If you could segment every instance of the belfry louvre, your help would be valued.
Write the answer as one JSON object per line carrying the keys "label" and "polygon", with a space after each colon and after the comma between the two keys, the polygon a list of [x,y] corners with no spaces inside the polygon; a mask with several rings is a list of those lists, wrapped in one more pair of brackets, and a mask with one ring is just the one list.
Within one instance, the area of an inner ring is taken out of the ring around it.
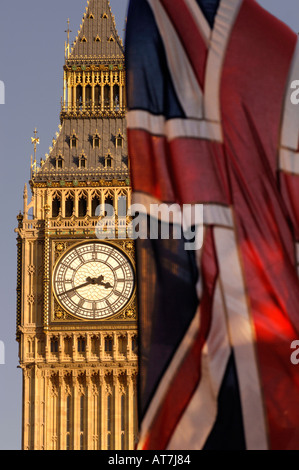
{"label": "belfry louvre", "polygon": [[[127,215],[127,208],[132,204],[127,151],[124,51],[108,0],[89,0],[84,14],[83,22],[72,48],[67,40],[64,70],[64,85],[59,128],[48,154],[37,164],[37,131],[32,138],[34,149],[29,186],[25,185],[23,210],[18,216],[17,240],[18,258],[17,297],[17,340],[19,344],[19,359],[23,377],[23,416],[22,449],[27,450],[133,450],[137,435],[136,380],[137,376],[137,318],[134,243],[128,235],[127,227],[131,220]],[[114,236],[100,239],[97,233],[98,222],[105,219],[108,225],[103,228]],[[112,206],[114,215],[109,213]]]}

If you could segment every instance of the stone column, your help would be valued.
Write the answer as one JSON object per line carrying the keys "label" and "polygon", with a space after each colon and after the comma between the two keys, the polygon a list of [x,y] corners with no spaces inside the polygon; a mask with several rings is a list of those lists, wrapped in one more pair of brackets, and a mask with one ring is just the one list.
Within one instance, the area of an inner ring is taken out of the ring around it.
{"label": "stone column", "polygon": [[114,418],[112,426],[112,432],[113,440],[112,438],[113,445],[113,449],[116,450],[120,450],[121,447],[120,442],[120,397],[119,384],[118,375],[116,370],[114,370],[113,373],[113,402],[112,415]]}
{"label": "stone column", "polygon": [[65,424],[66,419],[65,398],[64,374],[62,370],[60,370],[59,373],[59,377],[58,382],[59,386],[58,395],[58,433],[57,431],[58,437],[58,450],[65,450],[66,448],[66,435],[65,431],[66,423]]}
{"label": "stone column", "polygon": [[82,98],[83,110],[87,109],[86,108],[86,91],[85,76],[85,72],[83,72],[82,81]]}
{"label": "stone column", "polygon": [[105,351],[104,352],[105,347],[104,342],[104,334],[101,332],[99,336],[100,341],[99,350],[99,359],[101,363],[104,359],[104,355]]}
{"label": "stone column", "polygon": [[113,344],[112,349],[113,347],[112,356],[114,361],[118,360],[117,359],[118,343],[118,336],[116,332],[113,332]]}
{"label": "stone column", "polygon": [[80,408],[79,391],[78,376],[76,371],[73,371],[73,398],[72,402],[73,408],[73,417],[72,421],[73,425],[73,450],[80,450]]}
{"label": "stone column", "polygon": [[90,371],[86,371],[86,398],[85,405],[86,403],[85,418],[85,434],[86,450],[92,450],[93,448],[93,415],[92,413],[93,409],[93,405],[92,400],[93,402],[92,383],[90,373]]}
{"label": "stone column", "polygon": [[62,362],[63,358],[63,350],[64,338],[61,333],[60,335],[59,333],[58,338],[58,361],[61,362]]}
{"label": "stone column", "polygon": [[119,102],[120,110],[122,110],[123,106],[123,95],[122,78],[122,72],[119,72]]}
{"label": "stone column", "polygon": [[23,450],[30,450],[30,425],[31,427],[30,418],[30,410],[31,406],[30,391],[30,379],[31,373],[30,369],[24,369],[23,372],[23,429],[23,441],[22,446]]}
{"label": "stone column", "polygon": [[132,374],[132,372],[129,368],[127,371],[127,382],[128,400],[128,404],[127,425],[127,429],[128,449],[133,451],[134,447],[134,382]]}
{"label": "stone column", "polygon": [[92,94],[91,98],[92,102],[92,110],[94,110],[95,106],[95,75],[93,70],[91,73],[91,78]]}
{"label": "stone column", "polygon": [[76,362],[77,356],[77,339],[78,337],[77,333],[73,333],[73,337],[72,350],[72,361],[75,362]]}
{"label": "stone column", "polygon": [[39,434],[40,428],[40,394],[39,396],[40,390],[40,385],[39,381],[40,375],[39,371],[36,365],[35,364],[33,371],[33,378],[30,379],[33,380],[32,389],[32,397],[34,405],[34,415],[33,422],[34,420],[33,427],[34,425],[33,438],[33,446],[34,450],[40,450],[40,432]]}
{"label": "stone column", "polygon": [[61,191],[61,214],[62,218],[65,218],[65,191]]}
{"label": "stone column", "polygon": [[87,196],[87,215],[90,216],[91,216],[91,206],[92,204],[91,191],[88,191]]}
{"label": "stone column", "polygon": [[114,107],[113,104],[113,73],[114,72],[110,71],[110,85],[109,83],[110,87],[110,110],[112,111]]}
{"label": "stone column", "polygon": [[107,394],[106,391],[106,383],[103,371],[100,371],[99,380],[99,395],[100,393],[99,400],[100,409],[99,412],[99,449],[101,450],[105,450],[106,446],[107,422],[106,424],[105,402]]}
{"label": "stone column", "polygon": [[104,88],[105,84],[104,83],[104,74],[105,73],[101,72],[101,85],[100,83],[101,91],[101,109],[103,112],[104,108]]}

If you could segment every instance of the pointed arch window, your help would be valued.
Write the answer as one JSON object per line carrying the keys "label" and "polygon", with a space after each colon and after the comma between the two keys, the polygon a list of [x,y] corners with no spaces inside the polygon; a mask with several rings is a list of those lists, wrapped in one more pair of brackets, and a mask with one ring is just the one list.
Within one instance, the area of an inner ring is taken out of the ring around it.
{"label": "pointed arch window", "polygon": [[52,200],[52,217],[55,218],[59,216],[61,208],[61,198],[57,193],[54,198]]}
{"label": "pointed arch window", "polygon": [[81,85],[77,85],[76,90],[76,101],[78,106],[82,105],[83,97],[83,89]]}
{"label": "pointed arch window", "polygon": [[90,19],[94,19],[94,17],[93,13],[89,13],[91,14],[87,17]]}
{"label": "pointed arch window", "polygon": [[108,39],[108,42],[115,42],[115,38],[111,35]]}
{"label": "pointed arch window", "polygon": [[112,154],[108,153],[105,158],[105,168],[110,169],[108,168],[112,168],[113,160]]}
{"label": "pointed arch window", "polygon": [[105,340],[105,352],[108,353],[112,353],[113,347],[113,339],[110,337],[106,337]]}
{"label": "pointed arch window", "polygon": [[95,195],[92,200],[92,216],[95,217],[99,215],[100,211],[99,209],[98,209],[101,204],[101,200],[99,196],[97,195]]}
{"label": "pointed arch window", "polygon": [[108,217],[113,217],[115,208],[114,199],[113,195],[109,194],[105,197],[104,211],[104,215]]}
{"label": "pointed arch window", "polygon": [[76,148],[77,148],[78,139],[77,135],[73,132],[73,133],[70,137],[70,147],[71,149]]}
{"label": "pointed arch window", "polygon": [[117,84],[113,86],[113,102],[115,110],[119,111],[119,101],[120,103],[119,94],[119,89],[120,91],[119,84],[118,86]]}
{"label": "pointed arch window", "polygon": [[123,148],[124,139],[123,135],[119,132],[117,136],[116,137],[115,144],[116,142],[116,148]]}
{"label": "pointed arch window", "polygon": [[80,41],[82,43],[87,43],[87,38],[84,36],[83,36]]}
{"label": "pointed arch window", "polygon": [[85,90],[85,103],[88,107],[89,106],[92,104],[92,89],[91,85],[86,85]]}
{"label": "pointed arch window", "polygon": [[117,203],[118,209],[118,216],[121,217],[126,217],[127,215],[127,197],[124,195],[120,195],[118,198],[118,205]]}
{"label": "pointed arch window", "polygon": [[98,85],[96,85],[95,88],[95,105],[97,106],[101,104],[101,87]]}
{"label": "pointed arch window", "polygon": [[79,217],[85,217],[87,214],[87,198],[86,194],[81,194],[81,195],[79,198],[78,209],[79,213]]}
{"label": "pointed arch window", "polygon": [[102,15],[102,19],[108,19],[108,17],[107,13],[103,13]]}
{"label": "pointed arch window", "polygon": [[104,88],[104,103],[106,107],[110,107],[110,87],[109,85],[105,85]]}
{"label": "pointed arch window", "polygon": [[93,136],[92,138],[93,142],[93,148],[99,148],[100,146],[101,139],[100,135],[96,132]]}
{"label": "pointed arch window", "polygon": [[85,169],[87,166],[87,158],[85,154],[83,153],[82,153],[79,158],[79,168],[81,169]]}
{"label": "pointed arch window", "polygon": [[56,169],[63,169],[64,167],[64,158],[60,153],[56,158]]}
{"label": "pointed arch window", "polygon": [[79,336],[77,345],[78,347],[78,352],[80,353],[84,353],[86,348],[86,342],[85,338],[81,337],[80,338]]}
{"label": "pointed arch window", "polygon": [[95,42],[101,42],[101,39],[98,34],[95,38]]}
{"label": "pointed arch window", "polygon": [[72,194],[68,194],[65,201],[65,217],[69,218],[72,217],[74,209],[74,197]]}
{"label": "pointed arch window", "polygon": [[132,345],[131,343],[132,351],[135,354],[139,353],[138,352],[138,341],[136,336],[133,336],[132,339]]}
{"label": "pointed arch window", "polygon": [[58,353],[58,339],[54,337],[51,340],[51,353]]}

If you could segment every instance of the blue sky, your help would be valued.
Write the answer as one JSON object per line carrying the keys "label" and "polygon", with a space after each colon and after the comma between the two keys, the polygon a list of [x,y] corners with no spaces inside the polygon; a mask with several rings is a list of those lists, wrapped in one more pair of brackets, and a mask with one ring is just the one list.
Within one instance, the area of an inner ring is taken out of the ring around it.
{"label": "blue sky", "polygon": [[[0,339],[5,345],[5,365],[0,365],[0,450],[18,450],[21,446],[21,411],[22,389],[21,372],[18,368],[18,348],[15,339],[15,326],[16,252],[16,237],[14,231],[17,213],[22,209],[24,184],[29,180],[30,156],[33,151],[30,139],[36,126],[41,141],[38,151],[38,160],[45,155],[58,128],[59,121],[60,101],[62,93],[62,68],[64,60],[64,49],[66,21],[70,18],[73,39],[78,30],[87,1],[83,0],[53,0],[49,2],[38,0],[14,0],[14,2],[3,2],[0,20],[0,80],[5,83],[6,95],[6,105],[0,105],[0,137],[1,173],[0,196],[3,212],[0,249],[1,253],[0,287],[1,291],[0,330]],[[286,23],[295,31],[299,31],[299,7],[298,0],[260,0],[259,3]],[[115,16],[119,34],[123,35],[128,0],[109,0]]]}

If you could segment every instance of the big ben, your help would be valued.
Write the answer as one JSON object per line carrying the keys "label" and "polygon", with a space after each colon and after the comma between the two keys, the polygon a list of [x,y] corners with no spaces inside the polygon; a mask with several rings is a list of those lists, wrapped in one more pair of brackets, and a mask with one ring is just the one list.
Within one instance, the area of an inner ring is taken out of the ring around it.
{"label": "big ben", "polygon": [[37,163],[39,138],[36,130],[32,136],[33,152],[29,188],[25,185],[23,210],[18,217],[17,239],[18,261],[17,296],[17,339],[19,343],[19,359],[23,377],[22,449],[30,450],[133,450],[137,435],[136,377],[137,373],[136,283],[134,242],[130,237],[130,219],[127,214],[131,203],[131,194],[126,134],[126,117],[124,51],[108,0],[89,0],[78,34],[72,46],[67,41],[65,46],[64,83],[59,128],[47,155]]}

